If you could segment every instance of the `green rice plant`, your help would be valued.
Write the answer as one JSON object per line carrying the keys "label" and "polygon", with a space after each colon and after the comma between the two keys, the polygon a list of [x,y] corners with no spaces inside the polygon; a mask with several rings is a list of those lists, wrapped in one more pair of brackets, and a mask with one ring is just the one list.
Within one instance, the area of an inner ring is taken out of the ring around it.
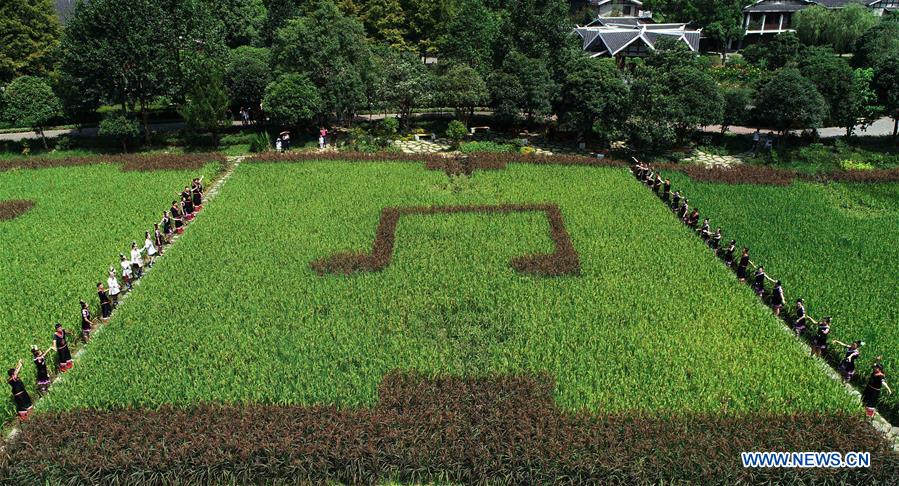
{"label": "green rice plant", "polygon": [[[857,367],[858,385],[863,386],[876,356],[883,355],[888,377],[899,375],[899,308],[896,304],[899,270],[899,183],[838,183],[816,184],[798,181],[786,186],[733,185],[696,182],[681,174],[671,173],[672,189],[680,190],[703,215],[711,218],[712,227],[721,226],[726,240],[734,237],[740,246],[750,247],[754,261],[764,265],[770,275],[783,281],[788,304],[791,308],[796,298],[803,298],[811,315],[818,320],[825,315],[833,315],[832,337],[842,341],[862,340],[867,343]],[[880,411],[893,420],[899,419],[899,395],[883,393]],[[831,360],[839,360],[838,350],[834,350]]]}
{"label": "green rice plant", "polygon": [[[447,191],[445,173],[409,163],[307,161],[297,164],[242,164],[199,220],[154,268],[73,370],[38,406],[39,410],[179,406],[203,402],[359,406],[376,404],[380,380],[392,370],[414,370],[427,375],[479,376],[546,372],[555,379],[554,399],[563,410],[733,412],[860,411],[860,405],[812,361],[776,318],[623,169],[510,164],[505,170],[476,171],[462,191]],[[553,243],[546,216],[540,213],[407,215],[398,221],[391,264],[378,272],[319,276],[309,263],[337,252],[370,250],[383,207],[485,205],[490,204],[557,204],[580,261],[579,275],[550,277],[518,273],[508,262],[521,255],[552,253]]]}
{"label": "green rice plant", "polygon": [[[34,383],[34,367],[31,363],[29,348],[34,343],[45,349],[50,345],[54,322],[59,322],[76,333],[80,327],[80,299],[89,303],[95,315],[99,315],[96,283],[101,280],[105,286],[107,270],[111,264],[118,268],[118,254],[128,249],[132,240],[142,244],[144,231],[150,231],[180,189],[194,177],[204,176],[208,182],[217,171],[217,163],[198,170],[124,171],[117,165],[102,164],[0,171],[0,200],[24,200],[34,205],[9,220],[0,219],[0,298],[3,305],[0,361],[10,368],[20,358],[25,360],[23,379],[31,391]],[[3,406],[3,419],[12,415],[12,402],[6,399]]]}

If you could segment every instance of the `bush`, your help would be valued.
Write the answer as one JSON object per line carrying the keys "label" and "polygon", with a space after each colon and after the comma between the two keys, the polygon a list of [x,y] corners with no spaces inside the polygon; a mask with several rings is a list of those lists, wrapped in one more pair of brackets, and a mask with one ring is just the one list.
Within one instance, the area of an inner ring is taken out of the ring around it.
{"label": "bush", "polygon": [[452,120],[448,125],[446,132],[446,137],[450,140],[457,145],[468,136],[468,130],[463,123],[457,120]]}
{"label": "bush", "polygon": [[462,143],[459,148],[462,153],[475,153],[479,152],[496,153],[501,153],[516,152],[516,145],[498,143],[489,141],[476,141],[474,142]]}
{"label": "bush", "polygon": [[853,160],[849,159],[845,159],[840,162],[840,167],[844,170],[872,170],[875,168],[872,164],[864,162],[857,162]]}
{"label": "bush", "polygon": [[386,137],[390,138],[396,135],[398,131],[399,127],[399,120],[394,117],[390,117],[382,120],[381,123],[381,129],[383,133]]}
{"label": "bush", "polygon": [[268,133],[263,131],[253,135],[251,139],[249,144],[249,148],[250,152],[255,153],[261,153],[266,152],[270,150],[272,146],[271,138]]}
{"label": "bush", "polygon": [[111,112],[101,121],[98,131],[99,135],[112,138],[118,140],[121,144],[123,151],[128,152],[127,141],[139,134],[139,128],[136,121],[128,117],[123,112]]}

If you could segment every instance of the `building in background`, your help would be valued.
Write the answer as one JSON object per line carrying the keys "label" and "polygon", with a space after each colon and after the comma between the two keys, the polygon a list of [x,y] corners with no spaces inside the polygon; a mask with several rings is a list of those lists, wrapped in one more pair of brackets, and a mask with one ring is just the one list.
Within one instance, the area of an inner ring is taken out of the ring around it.
{"label": "building in background", "polygon": [[888,10],[899,10],[899,0],[763,0],[759,0],[744,8],[744,27],[746,35],[744,43],[753,43],[764,37],[781,33],[794,31],[793,24],[793,18],[796,12],[812,6],[819,5],[829,9],[839,9],[851,3],[858,3],[864,5],[873,10],[879,15]]}
{"label": "building in background", "polygon": [[584,51],[594,57],[613,57],[621,64],[626,57],[641,57],[645,56],[655,49],[656,42],[663,38],[668,38],[683,42],[694,52],[698,52],[701,30],[691,29],[684,23],[655,24],[648,19],[642,19],[638,17],[600,17],[589,24],[575,29],[575,33],[581,38]]}

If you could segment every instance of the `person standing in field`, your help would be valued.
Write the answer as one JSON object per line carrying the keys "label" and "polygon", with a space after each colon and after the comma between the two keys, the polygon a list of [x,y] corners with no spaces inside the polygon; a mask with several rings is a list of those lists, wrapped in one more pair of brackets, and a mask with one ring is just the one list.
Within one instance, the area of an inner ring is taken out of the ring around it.
{"label": "person standing in field", "polygon": [[93,323],[90,311],[87,305],[84,301],[80,301],[81,309],[81,333],[83,341],[86,343],[90,340],[90,335],[92,331],[92,327]]}
{"label": "person standing in field", "polygon": [[179,204],[177,200],[173,200],[170,210],[171,218],[174,224],[174,228],[175,232],[179,234],[183,233],[183,223],[180,202]]}
{"label": "person standing in field", "polygon": [[158,255],[162,255],[163,251],[163,247],[166,242],[165,237],[159,227],[159,223],[154,223],[153,240],[157,250]]}
{"label": "person standing in field", "polygon": [[148,267],[152,267],[154,261],[157,254],[157,249],[152,238],[151,237],[149,232],[145,232],[145,242],[142,251],[145,255],[145,263]]}
{"label": "person standing in field", "polygon": [[141,249],[136,246],[136,242],[133,240],[131,247],[130,253],[131,259],[131,269],[135,280],[140,278],[142,276],[143,260]]}
{"label": "person standing in field", "polygon": [[728,247],[724,249],[723,259],[726,266],[730,268],[733,268],[735,257],[736,243],[734,239],[732,239],[729,244]]}
{"label": "person standing in field", "polygon": [[55,324],[55,332],[52,339],[54,340],[52,348],[57,352],[57,364],[59,372],[65,372],[69,370],[73,367],[73,363],[68,343],[68,334],[60,323]]}
{"label": "person standing in field", "polygon": [[189,187],[185,186],[184,190],[181,194],[182,206],[186,220],[191,221],[194,217],[194,207],[192,201],[191,193]]}
{"label": "person standing in field", "polygon": [[716,254],[720,246],[720,243],[723,237],[720,227],[717,227],[715,233],[711,237],[709,241],[709,246]]}
{"label": "person standing in field", "polygon": [[758,266],[756,271],[754,275],[754,282],[753,287],[758,296],[761,297],[764,295],[765,289],[765,281],[768,280],[774,282],[776,282],[765,273],[764,266]]}
{"label": "person standing in field", "polygon": [[872,371],[865,389],[862,395],[862,400],[866,410],[866,415],[870,418],[874,417],[875,410],[878,405],[881,389],[885,388],[889,394],[893,394],[886,381],[883,365],[880,361],[882,357],[878,357],[875,361]]}
{"label": "person standing in field", "polygon": [[663,188],[662,199],[667,205],[670,201],[671,193],[671,181],[667,177],[664,181]]}
{"label": "person standing in field", "polygon": [[114,267],[110,267],[109,271],[109,275],[107,280],[108,290],[108,294],[112,302],[113,306],[117,305],[119,296],[121,289],[115,273]]}
{"label": "person standing in field", "polygon": [[112,303],[108,293],[101,282],[97,282],[97,290],[101,311],[101,319],[104,323],[108,321],[110,317],[112,310]]}
{"label": "person standing in field", "polygon": [[839,364],[838,368],[845,382],[849,382],[854,375],[856,366],[855,362],[860,355],[860,347],[866,344],[862,341],[854,341],[850,345],[834,339],[834,342],[845,348],[845,353],[843,358]]}
{"label": "person standing in field", "polygon": [[324,127],[320,127],[320,136],[321,148],[323,148],[327,147],[328,143],[328,130]]}
{"label": "person standing in field", "polygon": [[675,191],[673,194],[672,198],[672,202],[671,209],[675,211],[680,207],[681,196],[679,191]]}
{"label": "person standing in field", "polygon": [[22,360],[19,360],[15,368],[8,369],[8,383],[10,384],[16,411],[20,420],[25,421],[28,415],[33,408],[33,403],[25,388],[24,384],[19,377],[22,366]]}
{"label": "person standing in field", "polygon": [[807,328],[807,321],[812,320],[810,321],[815,322],[808,316],[804,304],[804,302],[801,298],[796,300],[796,315],[794,322],[793,329],[797,337],[801,336]]}
{"label": "person standing in field", "polygon": [[699,231],[700,236],[702,240],[708,242],[711,236],[710,223],[709,218],[705,218],[701,227]]}
{"label": "person standing in field", "polygon": [[737,276],[740,281],[745,282],[748,277],[748,267],[752,262],[749,256],[749,251],[748,247],[744,247],[737,267]]}
{"label": "person standing in field", "polygon": [[170,240],[171,236],[173,232],[173,226],[172,221],[167,211],[163,211],[163,216],[161,220],[162,232],[167,240]]}
{"label": "person standing in field", "polygon": [[192,201],[195,211],[198,212],[202,210],[203,195],[202,190],[202,186],[199,179],[195,178],[192,182],[191,189],[191,193]]}
{"label": "person standing in field", "polygon": [[785,301],[781,280],[777,280],[771,294],[770,304],[775,315],[779,316]]}
{"label": "person standing in field", "polygon": [[829,316],[825,316],[818,324],[817,332],[813,339],[811,351],[812,355],[815,356],[822,357],[826,353],[828,346],[828,338],[830,330],[831,319]]}
{"label": "person standing in field", "polygon": [[47,392],[51,381],[47,367],[46,356],[52,349],[51,347],[42,353],[37,346],[32,346],[31,350],[36,370],[36,382],[38,393],[42,395]]}

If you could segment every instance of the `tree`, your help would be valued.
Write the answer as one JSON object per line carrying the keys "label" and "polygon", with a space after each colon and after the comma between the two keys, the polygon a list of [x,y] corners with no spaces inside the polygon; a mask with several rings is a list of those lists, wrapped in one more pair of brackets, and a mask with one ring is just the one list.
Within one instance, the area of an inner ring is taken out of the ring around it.
{"label": "tree", "polygon": [[893,139],[899,143],[899,50],[895,50],[892,56],[887,56],[881,59],[875,67],[872,83],[879,100],[885,111],[888,115],[894,119]]}
{"label": "tree", "polygon": [[213,18],[206,5],[199,0],[130,0],[126,3],[115,0],[92,0],[88,2],[79,2],[67,22],[61,45],[60,71],[64,76],[96,91],[104,100],[122,105],[124,112],[133,111],[136,104],[140,113],[146,141],[149,141],[149,107],[157,97],[169,95],[179,100],[197,73],[185,68],[185,61],[200,53],[219,60],[225,53],[221,23]]}
{"label": "tree", "polygon": [[742,9],[745,3],[741,0],[703,0],[696,2],[698,12],[697,21],[703,28],[703,34],[707,37],[718,43],[723,64],[727,62],[727,51],[732,42],[739,40],[743,37],[744,33]]}
{"label": "tree", "polygon": [[801,57],[803,50],[802,45],[795,33],[789,32],[786,32],[776,35],[772,41],[767,44],[767,53],[765,57],[767,68],[772,70],[781,68],[794,63]]}
{"label": "tree", "polygon": [[400,117],[404,127],[408,128],[412,112],[415,107],[420,106],[429,100],[433,89],[433,77],[424,64],[411,52],[405,51],[389,50],[384,61],[385,71],[383,98],[387,105],[396,109]]}
{"label": "tree", "polygon": [[780,69],[761,80],[757,90],[755,104],[759,117],[778,130],[783,135],[790,129],[818,128],[822,125],[827,109],[825,101],[812,82],[807,79],[795,68],[788,67]]}
{"label": "tree", "polygon": [[0,86],[19,76],[26,75],[44,76],[52,70],[54,50],[58,47],[61,28],[52,0],[3,0],[0,4]]}
{"label": "tree", "polygon": [[574,59],[562,86],[557,110],[562,124],[576,129],[580,140],[588,133],[596,134],[605,141],[611,140],[621,133],[630,112],[629,91],[620,71],[613,60],[592,58],[582,56]]}
{"label": "tree", "polygon": [[40,135],[46,150],[48,146],[44,132],[44,127],[55,118],[61,114],[61,103],[50,86],[44,79],[31,76],[22,76],[11,82],[3,93],[5,116],[17,126],[28,126]]}
{"label": "tree", "polygon": [[139,128],[137,122],[129,117],[124,113],[120,111],[108,113],[100,123],[98,132],[100,136],[105,136],[119,140],[122,146],[123,152],[128,152],[127,141],[135,137],[139,134]]}
{"label": "tree", "polygon": [[529,125],[535,117],[549,115],[552,111],[552,102],[555,98],[559,88],[553,80],[546,62],[538,58],[530,58],[516,51],[508,55],[503,63],[500,71],[491,76],[490,87],[494,106],[498,116],[515,121],[523,112]]}
{"label": "tree", "polygon": [[196,64],[203,75],[197,78],[188,89],[185,101],[180,107],[179,112],[191,130],[200,131],[208,131],[212,134],[213,146],[218,147],[220,131],[230,126],[232,121],[228,111],[230,103],[221,71],[217,63],[207,58],[201,58],[196,61]]}
{"label": "tree", "polygon": [[307,77],[297,74],[284,74],[267,86],[262,104],[263,108],[270,116],[272,120],[283,126],[299,128],[313,120],[320,112],[321,100],[317,89]]}
{"label": "tree", "polygon": [[263,41],[264,29],[267,18],[267,10],[262,0],[205,0],[209,7],[224,24],[224,35],[227,46],[231,48],[248,45],[260,45]]}
{"label": "tree", "polygon": [[364,25],[366,31],[373,40],[386,44],[392,47],[407,48],[406,40],[408,23],[405,17],[405,13],[399,0],[368,0],[358,14]]}
{"label": "tree", "polygon": [[272,60],[277,72],[303,74],[316,86],[321,96],[322,112],[335,115],[339,120],[349,121],[359,108],[366,103],[365,86],[372,81],[369,77],[372,65],[372,53],[365,36],[364,28],[359,21],[343,14],[333,2],[325,0],[319,3],[306,15],[291,20],[277,32],[272,50]]}
{"label": "tree", "polygon": [[868,30],[877,24],[878,19],[872,10],[863,5],[850,3],[845,6],[833,12],[825,34],[826,39],[838,53],[843,54],[851,51],[854,47],[857,40]]}
{"label": "tree", "polygon": [[545,60],[570,37],[572,25],[569,16],[570,3],[563,0],[506,0],[499,3],[502,8],[502,15],[498,16],[501,28],[501,41],[496,44],[497,49],[496,58],[500,60],[510,52],[517,51],[529,58],[537,58]]}
{"label": "tree", "polygon": [[793,15],[793,22],[796,33],[801,42],[810,46],[817,46],[823,44],[826,40],[827,31],[830,27],[831,19],[831,11],[825,7],[820,5],[816,5],[803,9]]}
{"label": "tree", "polygon": [[479,73],[469,66],[456,64],[449,67],[437,80],[438,92],[442,102],[447,106],[453,107],[457,118],[467,126],[476,106],[483,104],[489,99],[489,95],[486,83]]}
{"label": "tree", "polygon": [[443,24],[442,32],[437,42],[437,46],[441,58],[451,62],[469,65],[483,74],[487,74],[492,65],[494,45],[499,35],[500,25],[498,14],[487,8],[483,0],[458,0],[458,4],[448,20]]}
{"label": "tree", "polygon": [[854,71],[845,59],[835,56],[830,48],[811,48],[799,64],[800,72],[815,85],[817,90],[823,97],[827,106],[827,118],[836,125],[847,128],[847,136],[851,136],[853,128],[858,124],[868,124],[875,111],[868,108],[873,104],[875,96],[869,85],[870,73],[866,73],[862,70]]}
{"label": "tree", "polygon": [[725,133],[730,126],[745,123],[749,110],[749,106],[752,102],[752,91],[748,89],[738,87],[725,90],[723,94],[724,103],[724,107],[721,126],[721,132]]}
{"label": "tree", "polygon": [[241,46],[231,51],[224,72],[224,78],[233,107],[248,107],[254,110],[258,109],[262,100],[266,86],[272,81],[272,74],[270,64],[271,54],[269,49],[246,46]]}
{"label": "tree", "polygon": [[867,31],[856,41],[853,56],[851,62],[855,68],[873,67],[882,59],[899,52],[899,16],[896,20],[883,20],[878,24]]}

